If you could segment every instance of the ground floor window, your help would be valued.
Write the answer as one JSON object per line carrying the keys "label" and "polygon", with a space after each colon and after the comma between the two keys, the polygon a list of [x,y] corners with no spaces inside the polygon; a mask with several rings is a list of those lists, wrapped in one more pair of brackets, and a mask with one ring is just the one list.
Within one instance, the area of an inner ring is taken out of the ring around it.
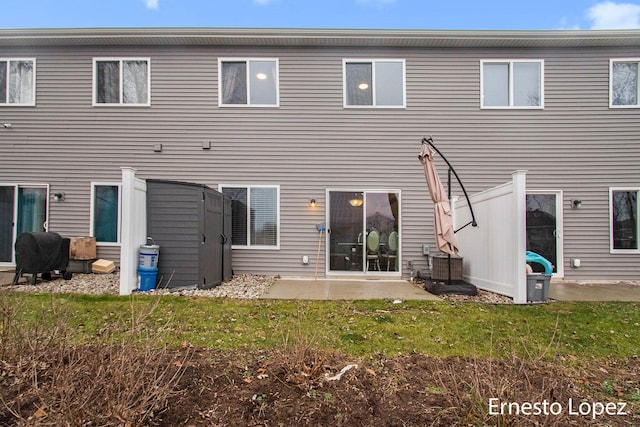
{"label": "ground floor window", "polygon": [[223,194],[232,200],[232,247],[272,248],[279,248],[280,215],[279,186],[245,185],[221,185],[220,189]]}
{"label": "ground floor window", "polygon": [[640,188],[610,188],[610,197],[611,253],[623,253],[631,251],[636,252],[640,249],[638,242],[639,218],[639,213],[637,200]]}
{"label": "ground floor window", "polygon": [[95,237],[97,243],[120,243],[120,184],[110,183],[92,183],[91,216],[91,235]]}

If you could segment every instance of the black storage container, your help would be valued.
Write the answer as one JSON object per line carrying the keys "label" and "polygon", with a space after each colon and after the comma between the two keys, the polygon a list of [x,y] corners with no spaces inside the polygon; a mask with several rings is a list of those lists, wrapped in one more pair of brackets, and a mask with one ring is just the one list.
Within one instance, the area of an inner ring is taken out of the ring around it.
{"label": "black storage container", "polygon": [[18,282],[19,278],[24,274],[31,274],[31,283],[35,285],[37,278],[37,274],[41,274],[45,278],[50,278],[51,272],[55,270],[59,271],[66,280],[71,279],[72,274],[67,271],[69,260],[69,255],[70,239],[61,237],[59,234],[52,232],[26,232],[19,235],[15,244],[16,270],[13,282],[15,286]]}
{"label": "black storage container", "polygon": [[161,254],[158,259],[158,287],[179,288],[184,287],[211,288],[232,278],[231,249],[231,199],[205,185],[183,182],[149,179],[147,183],[147,233],[161,249]]}

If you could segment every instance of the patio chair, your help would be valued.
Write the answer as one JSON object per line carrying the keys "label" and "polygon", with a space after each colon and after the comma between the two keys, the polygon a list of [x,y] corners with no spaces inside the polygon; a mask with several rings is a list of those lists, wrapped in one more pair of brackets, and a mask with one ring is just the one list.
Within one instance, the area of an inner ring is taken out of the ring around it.
{"label": "patio chair", "polygon": [[395,230],[389,234],[389,237],[387,243],[387,252],[382,255],[387,261],[387,271],[390,271],[391,260],[394,260],[394,271],[398,270],[396,265],[397,261],[398,241],[398,234]]}
{"label": "patio chair", "polygon": [[380,256],[379,252],[380,240],[379,234],[376,230],[372,230],[367,234],[366,243],[366,259],[367,263],[366,266],[366,270],[369,271],[369,267],[371,262],[375,261],[375,264],[378,271],[380,271],[380,266],[379,262]]}

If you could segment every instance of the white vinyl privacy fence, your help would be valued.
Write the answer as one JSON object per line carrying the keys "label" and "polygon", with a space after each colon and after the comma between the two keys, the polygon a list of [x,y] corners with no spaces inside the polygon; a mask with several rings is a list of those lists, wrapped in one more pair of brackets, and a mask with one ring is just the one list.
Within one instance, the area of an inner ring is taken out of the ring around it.
{"label": "white vinyl privacy fence", "polygon": [[[527,303],[526,252],[526,171],[518,171],[512,172],[512,180],[504,184],[470,196],[470,199],[478,226],[463,228],[456,235],[461,255],[464,259],[463,272],[464,279],[482,289],[512,297],[515,303]],[[467,200],[462,199],[453,202],[455,228],[472,220]]]}
{"label": "white vinyl privacy fence", "polygon": [[137,271],[140,245],[146,243],[146,195],[147,187],[145,181],[135,177],[136,168],[122,167],[121,212],[121,223],[122,227],[121,234],[120,271],[120,295],[127,295],[138,288]]}

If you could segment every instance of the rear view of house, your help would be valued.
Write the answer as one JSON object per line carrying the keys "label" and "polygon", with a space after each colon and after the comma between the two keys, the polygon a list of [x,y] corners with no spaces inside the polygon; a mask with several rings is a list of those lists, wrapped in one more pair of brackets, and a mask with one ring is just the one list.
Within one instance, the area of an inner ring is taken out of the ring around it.
{"label": "rear view of house", "polygon": [[[640,256],[637,197],[640,190],[640,53],[640,31],[413,31],[221,29],[179,29],[92,29],[0,30],[0,266],[15,265],[14,242],[22,232],[49,230],[65,236],[96,236],[99,258],[119,259],[123,231],[121,166],[135,169],[136,178],[186,182],[213,188],[231,199],[233,272],[314,277],[407,277],[414,272],[428,274],[430,256],[437,254],[433,234],[433,207],[417,156],[422,138],[431,135],[472,194],[508,181],[514,170],[526,170],[526,248],[551,259],[557,278],[600,280],[640,280]],[[446,166],[438,159],[442,181],[446,181]],[[479,227],[499,227],[490,221]]]}

